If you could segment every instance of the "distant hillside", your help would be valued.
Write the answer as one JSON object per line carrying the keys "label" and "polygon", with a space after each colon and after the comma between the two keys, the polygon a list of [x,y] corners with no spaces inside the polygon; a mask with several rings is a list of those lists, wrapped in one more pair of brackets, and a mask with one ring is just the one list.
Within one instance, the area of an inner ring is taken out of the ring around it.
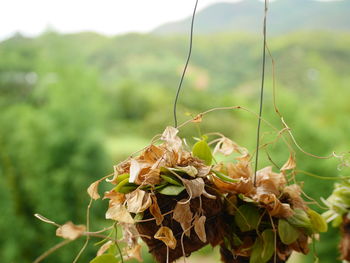
{"label": "distant hillside", "polygon": [[[350,0],[324,2],[309,0],[277,0],[271,3],[268,16],[268,30],[270,34],[280,34],[302,30],[323,30],[350,31]],[[261,32],[261,28],[263,13],[263,2],[258,0],[245,0],[235,3],[218,3],[210,6],[197,13],[195,25],[195,32],[203,34],[221,32],[227,32],[236,31],[257,33]],[[172,34],[176,33],[180,34],[187,33],[189,29],[190,18],[165,24],[155,29],[152,33],[161,34]]]}

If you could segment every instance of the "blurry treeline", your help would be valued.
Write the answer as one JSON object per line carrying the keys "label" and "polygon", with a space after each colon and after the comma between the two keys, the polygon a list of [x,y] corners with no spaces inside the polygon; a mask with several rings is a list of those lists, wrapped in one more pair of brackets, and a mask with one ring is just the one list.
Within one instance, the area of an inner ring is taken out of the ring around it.
{"label": "blurry treeline", "polygon": [[[184,36],[173,37],[131,34],[109,38],[93,33],[63,35],[53,32],[47,32],[33,39],[18,35],[0,43],[0,226],[0,262],[18,263],[31,262],[34,258],[61,239],[55,237],[54,228],[33,218],[33,213],[40,213],[60,223],[70,220],[78,224],[85,224],[85,214],[88,201],[86,189],[91,182],[111,172],[113,165],[145,145],[167,125],[173,125],[172,109],[174,97],[188,48],[188,39]],[[269,40],[269,47],[276,61],[277,104],[300,145],[306,150],[319,155],[327,155],[333,151],[342,152],[349,151],[350,111],[350,34],[325,33],[296,33]],[[261,68],[261,39],[257,36],[238,34],[217,34],[195,37],[193,54],[180,98],[178,116],[181,122],[202,111],[216,107],[241,105],[257,113]],[[254,152],[257,118],[243,110],[216,112],[204,117],[202,125],[196,127],[193,123],[181,130],[182,135],[191,138],[206,132],[221,132]],[[298,153],[298,168],[322,176],[346,175],[346,170],[338,171],[336,160],[320,160]],[[330,194],[334,182],[307,177],[298,173],[297,180],[305,181],[304,191],[317,200]],[[337,232],[333,230],[321,237],[321,242],[316,245],[321,262],[334,262],[338,256],[336,250]],[[283,129],[273,108],[271,63],[268,59],[264,118],[274,124],[278,129]],[[46,262],[71,262],[83,243],[76,242],[52,256]],[[280,139],[276,144],[267,148],[269,155],[276,165],[282,165],[288,157],[288,151]],[[99,200],[94,207],[91,216],[93,231],[102,225],[107,203]],[[267,142],[273,140],[277,133],[264,125],[263,141]],[[80,262],[87,262],[96,249],[91,245]],[[262,150],[261,166],[270,162]],[[311,262],[312,256],[305,261]]]}

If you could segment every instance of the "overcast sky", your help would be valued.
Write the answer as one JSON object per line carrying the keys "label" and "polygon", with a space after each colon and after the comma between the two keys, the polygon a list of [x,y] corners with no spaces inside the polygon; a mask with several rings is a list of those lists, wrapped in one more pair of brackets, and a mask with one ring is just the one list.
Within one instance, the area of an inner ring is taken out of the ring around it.
{"label": "overcast sky", "polygon": [[[157,26],[167,22],[177,20],[189,16],[192,12],[194,6],[195,0],[30,0],[0,0],[0,40],[8,37],[16,32],[20,32],[26,35],[33,36],[39,34],[48,28],[66,33],[84,31],[94,31],[110,35],[118,34],[133,31],[142,32],[146,32],[151,30]],[[198,10],[216,2],[236,2],[240,0],[199,0]]]}

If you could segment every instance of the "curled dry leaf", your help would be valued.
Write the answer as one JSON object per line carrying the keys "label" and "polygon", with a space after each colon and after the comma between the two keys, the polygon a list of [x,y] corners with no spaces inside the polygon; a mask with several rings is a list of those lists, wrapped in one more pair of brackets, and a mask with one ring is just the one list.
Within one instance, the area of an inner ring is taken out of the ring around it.
{"label": "curled dry leaf", "polygon": [[176,204],[173,214],[173,219],[180,223],[181,226],[183,230],[188,237],[190,236],[190,230],[191,224],[193,217],[193,215],[190,208],[190,202],[185,202],[188,200],[184,199],[182,200]]}
{"label": "curled dry leaf", "polygon": [[295,169],[296,165],[295,157],[294,154],[290,154],[290,155],[287,161],[282,167],[280,170],[282,172],[286,172],[284,171]]}
{"label": "curled dry leaf", "polygon": [[65,238],[65,239],[74,240],[81,236],[86,231],[86,227],[83,225],[75,225],[70,221],[61,226],[56,230],[56,234],[57,236]]}
{"label": "curled dry leaf", "polygon": [[223,137],[216,145],[214,149],[214,154],[218,153],[222,153],[223,155],[228,156],[232,154],[233,152],[237,152],[238,147],[239,147],[236,143],[229,139],[225,137]]}
{"label": "curled dry leaf", "polygon": [[105,192],[103,199],[110,199],[110,203],[117,204],[123,204],[125,200],[125,194],[117,192],[113,190]]}
{"label": "curled dry leaf", "polygon": [[98,192],[98,188],[100,181],[99,179],[98,181],[97,181],[93,183],[88,187],[87,191],[89,195],[92,199],[96,200],[100,198],[100,196]]}
{"label": "curled dry leaf", "polygon": [[112,203],[106,213],[106,219],[110,219],[121,222],[125,223],[129,223],[133,224],[134,222],[134,221],[130,214],[127,210],[125,206],[121,204],[114,204]]}
{"label": "curled dry leaf", "polygon": [[144,160],[149,163],[154,163],[162,157],[165,151],[166,150],[162,148],[154,145],[150,145],[144,152],[142,156],[141,156],[143,160]]}
{"label": "curled dry leaf", "polygon": [[126,197],[127,211],[131,213],[137,213],[145,211],[151,205],[152,201],[149,193],[139,189],[136,189],[136,190],[126,195]]}
{"label": "curled dry leaf", "polygon": [[155,195],[151,195],[152,203],[149,209],[151,214],[153,215],[156,220],[156,224],[159,225],[161,224],[164,218],[158,205],[156,196]]}
{"label": "curled dry leaf", "polygon": [[286,180],[283,174],[281,173],[274,173],[271,166],[269,166],[262,169],[257,172],[257,190],[258,194],[268,193],[272,193],[278,196],[280,194],[280,190],[283,189],[286,184]]}
{"label": "curled dry leaf", "polygon": [[274,216],[278,218],[287,218],[291,217],[294,213],[289,204],[281,203],[274,194],[261,194],[263,195],[259,195],[259,199],[257,201],[264,205],[268,211],[271,216]]}
{"label": "curled dry leaf", "polygon": [[141,177],[140,180],[144,185],[155,185],[160,183],[160,169],[156,168],[157,169],[151,169],[147,174],[139,176]]}
{"label": "curled dry leaf", "polygon": [[205,228],[206,217],[203,215],[200,217],[196,216],[194,222],[194,229],[200,240],[204,243],[208,242],[207,241],[206,233]]}
{"label": "curled dry leaf", "polygon": [[159,229],[154,236],[154,238],[163,241],[166,245],[166,246],[172,249],[175,249],[176,247],[177,242],[175,238],[171,229],[167,227],[163,226],[159,228]]}
{"label": "curled dry leaf", "polygon": [[249,179],[244,178],[240,178],[239,182],[235,183],[225,182],[221,180],[215,176],[213,176],[213,183],[215,184],[216,188],[220,190],[221,192],[232,193],[241,193],[245,194],[253,192],[254,190],[253,184],[251,180]]}
{"label": "curled dry leaf", "polygon": [[205,190],[204,188],[205,186],[204,180],[201,178],[197,178],[192,180],[182,179],[182,181],[191,199],[201,196]]}
{"label": "curled dry leaf", "polygon": [[252,174],[252,170],[249,162],[247,161],[240,161],[235,164],[231,163],[229,163],[226,165],[227,175],[232,178],[236,179],[243,178],[247,179],[251,178]]}
{"label": "curled dry leaf", "polygon": [[100,247],[98,251],[97,252],[97,256],[99,256],[103,254],[109,249],[112,244],[113,246],[113,242],[111,241],[112,240],[108,241]]}
{"label": "curled dry leaf", "polygon": [[283,189],[283,194],[288,196],[289,198],[288,202],[290,203],[293,209],[298,208],[305,210],[306,210],[306,205],[304,201],[301,197],[301,189],[299,185],[295,184],[287,186]]}
{"label": "curled dry leaf", "polygon": [[182,143],[181,139],[177,136],[178,131],[179,130],[173,127],[169,126],[164,130],[164,131],[161,137],[161,140],[165,141],[167,146],[169,149],[174,151],[177,152],[180,150]]}

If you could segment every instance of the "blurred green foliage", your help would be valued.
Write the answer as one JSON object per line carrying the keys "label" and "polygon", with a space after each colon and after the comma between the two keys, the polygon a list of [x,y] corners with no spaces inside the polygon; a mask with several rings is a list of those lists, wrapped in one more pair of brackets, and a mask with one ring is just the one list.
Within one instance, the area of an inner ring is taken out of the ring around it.
{"label": "blurred green foliage", "polygon": [[[39,213],[60,223],[70,220],[80,224],[85,222],[85,213],[88,200],[86,189],[90,183],[112,171],[112,165],[144,146],[167,125],[173,125],[172,110],[174,97],[188,48],[186,37],[178,37],[131,34],[110,38],[92,33],[61,35],[54,32],[48,32],[32,40],[18,35],[0,43],[0,203],[0,254],[1,262],[22,263],[29,262],[60,240],[55,237],[53,227],[36,220],[32,214]],[[277,104],[300,145],[306,150],[319,155],[327,155],[333,151],[342,152],[349,151],[350,77],[348,73],[350,57],[350,34],[330,33],[297,33],[270,39],[269,47],[276,61]],[[181,122],[202,111],[216,107],[239,105],[256,112],[258,107],[261,59],[261,39],[250,35],[240,34],[217,34],[204,36],[195,36],[193,55],[180,98],[178,116]],[[198,128],[193,124],[181,129],[181,135],[190,138],[206,132],[219,131],[230,137],[253,152],[256,132],[256,117],[242,110],[209,113]],[[309,157],[298,152],[298,169],[325,176],[347,175],[345,171],[337,171],[337,160],[322,160]],[[330,194],[334,183],[297,174],[297,180],[304,181],[304,191],[311,197],[317,200]],[[336,250],[337,230],[332,229],[315,245],[321,262],[334,262],[338,256]],[[271,67],[268,63],[264,114],[264,118],[281,130],[282,126],[274,111],[273,104]],[[70,262],[83,244],[77,242],[49,258],[46,262]],[[267,149],[274,163],[281,166],[288,157],[288,151],[281,140]],[[106,202],[98,201],[92,212],[92,228],[97,229],[103,225]],[[263,142],[273,140],[277,133],[263,124]],[[89,262],[97,248],[90,245],[80,262]],[[262,153],[260,166],[270,164],[266,154]],[[312,256],[304,261],[311,262]],[[147,262],[153,262],[148,255]]]}

